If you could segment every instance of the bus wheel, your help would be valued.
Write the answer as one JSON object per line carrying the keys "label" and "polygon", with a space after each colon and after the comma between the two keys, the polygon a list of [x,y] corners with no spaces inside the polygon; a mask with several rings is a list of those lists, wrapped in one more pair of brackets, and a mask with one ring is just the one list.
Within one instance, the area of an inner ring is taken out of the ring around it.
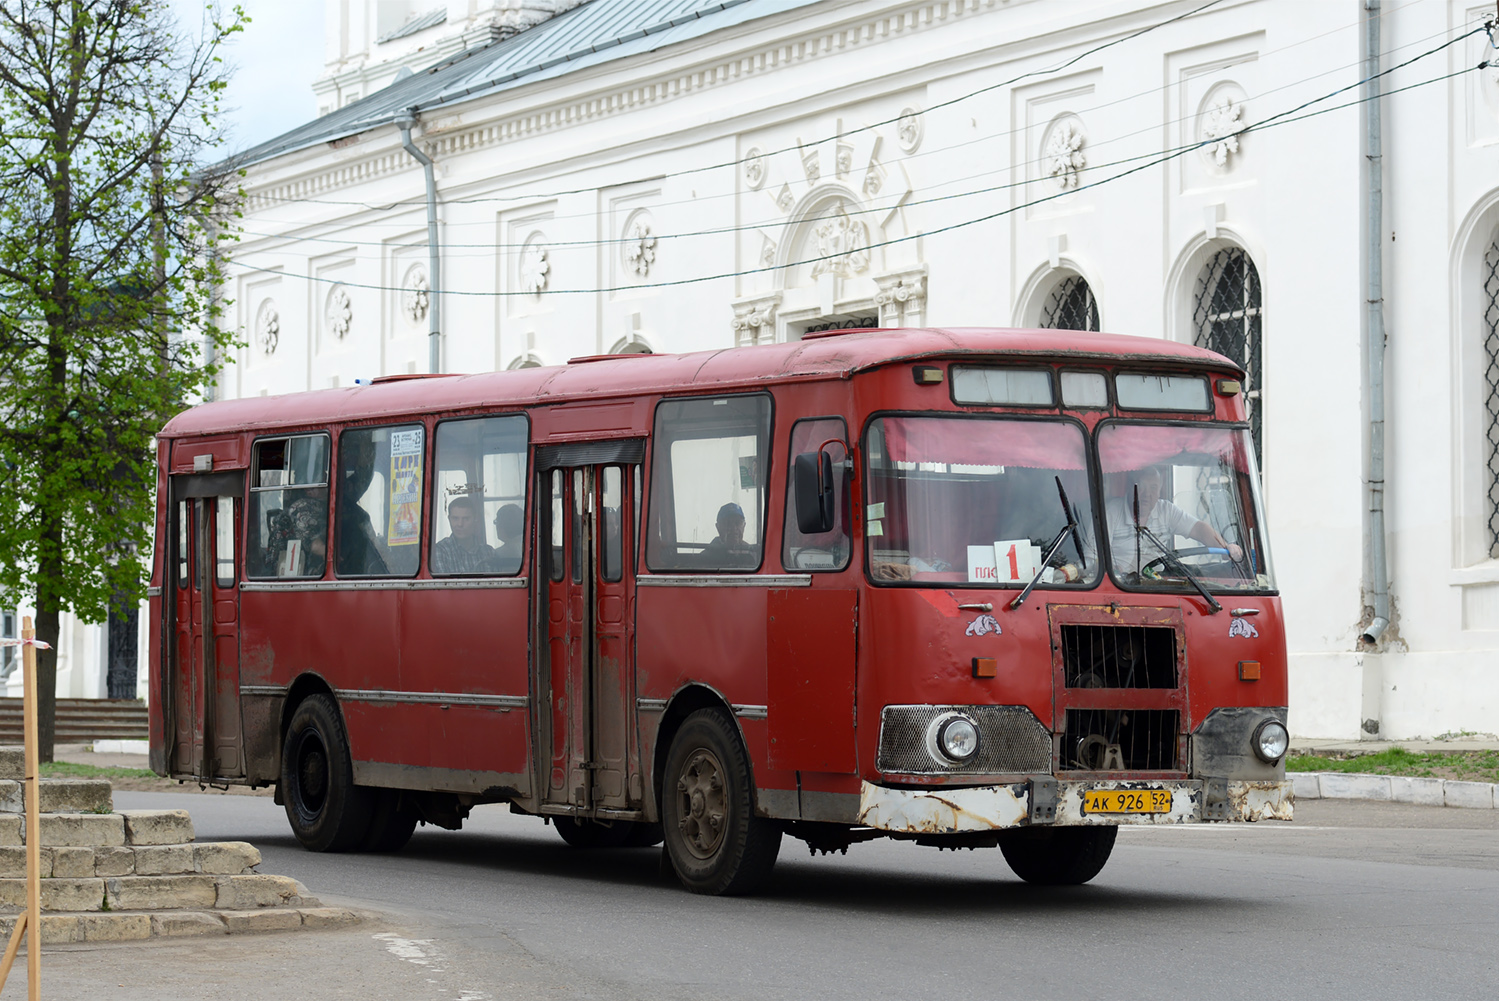
{"label": "bus wheel", "polygon": [[1103,868],[1109,858],[1116,839],[1118,828],[1114,826],[1089,826],[1091,827],[1027,828],[1005,832],[1000,839],[1000,847],[1006,861],[1014,873],[1026,882],[1042,885],[1080,885],[1093,879]]}
{"label": "bus wheel", "polygon": [[634,825],[625,821],[603,824],[587,819],[580,819],[568,816],[554,816],[552,820],[557,832],[570,847],[581,849],[622,847],[627,844]]}
{"label": "bus wheel", "polygon": [[419,820],[415,811],[399,809],[400,791],[391,789],[371,789],[374,802],[371,820],[361,847],[364,851],[380,853],[399,852],[409,841]]}
{"label": "bus wheel", "polygon": [[345,851],[358,847],[368,833],[374,806],[373,790],[354,785],[348,743],[339,713],[331,698],[320,694],[307,697],[294,711],[283,746],[280,781],[286,813],[294,834],[304,847],[313,851]]}
{"label": "bus wheel", "polygon": [[748,757],[731,723],[715,710],[700,710],[687,717],[673,739],[663,773],[662,826],[666,848],[673,867],[684,886],[692,892],[708,894],[743,894],[758,891],[768,880],[780,847],[781,830],[770,821],[754,816]]}

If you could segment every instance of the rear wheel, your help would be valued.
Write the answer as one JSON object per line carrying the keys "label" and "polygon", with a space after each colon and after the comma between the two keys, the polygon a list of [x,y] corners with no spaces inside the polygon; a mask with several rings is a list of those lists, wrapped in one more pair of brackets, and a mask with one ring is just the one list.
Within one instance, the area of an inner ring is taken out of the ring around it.
{"label": "rear wheel", "polygon": [[409,842],[419,818],[414,811],[400,808],[400,791],[391,789],[371,790],[374,800],[371,820],[361,847],[364,851],[380,853],[398,852]]}
{"label": "rear wheel", "polygon": [[347,851],[358,847],[368,833],[374,806],[373,790],[354,785],[347,738],[337,706],[328,695],[311,695],[295,707],[283,745],[280,781],[285,809],[292,831],[305,848],[314,851]]}
{"label": "rear wheel", "polygon": [[664,838],[668,857],[682,884],[692,892],[708,894],[742,894],[756,892],[767,883],[782,841],[780,827],[753,814],[750,763],[733,725],[715,710],[700,710],[687,717],[673,739],[664,770],[661,801]]}
{"label": "rear wheel", "polygon": [[1048,827],[1026,828],[1005,832],[1000,839],[1000,847],[1006,861],[1014,873],[1026,882],[1042,885],[1080,885],[1093,879],[1102,869],[1108,860],[1115,842],[1118,828],[1114,826],[1090,826],[1086,827]]}
{"label": "rear wheel", "polygon": [[621,847],[627,845],[634,824],[624,821],[605,824],[588,819],[565,816],[553,817],[553,823],[558,833],[569,846],[580,849],[609,848]]}

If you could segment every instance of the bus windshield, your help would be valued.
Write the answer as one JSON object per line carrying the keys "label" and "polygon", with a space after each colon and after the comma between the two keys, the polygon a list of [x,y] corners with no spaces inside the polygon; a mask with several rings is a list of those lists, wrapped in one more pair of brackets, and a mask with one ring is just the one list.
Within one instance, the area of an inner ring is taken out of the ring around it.
{"label": "bus windshield", "polygon": [[[891,416],[872,421],[867,434],[868,469],[865,520],[869,571],[876,583],[927,582],[949,586],[1024,587],[1039,575],[1039,586],[1087,586],[1099,576],[1084,433],[1079,425],[1064,420],[913,416]],[[1049,560],[1046,552],[1060,536],[1062,541]]]}
{"label": "bus windshield", "polygon": [[1256,465],[1248,430],[1199,423],[1168,425],[1113,423],[1100,429],[1096,438],[1104,480],[1106,529],[1115,577],[1127,586],[1155,589],[1189,588],[1193,577],[1213,590],[1260,590],[1274,588],[1273,572],[1264,542]]}

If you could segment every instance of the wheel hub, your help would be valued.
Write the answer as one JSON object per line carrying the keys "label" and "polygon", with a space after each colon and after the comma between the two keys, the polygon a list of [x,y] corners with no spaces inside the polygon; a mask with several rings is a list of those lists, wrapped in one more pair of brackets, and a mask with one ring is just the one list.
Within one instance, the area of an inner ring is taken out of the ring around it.
{"label": "wheel hub", "polygon": [[308,812],[315,815],[322,809],[327,794],[329,778],[328,758],[322,743],[313,733],[309,733],[303,742],[298,759],[298,777],[300,797],[303,805]]}
{"label": "wheel hub", "polygon": [[726,829],[727,799],[724,786],[724,769],[717,756],[707,749],[698,749],[685,762],[677,785],[680,817],[678,827],[688,850],[698,859],[710,859],[721,846]]}

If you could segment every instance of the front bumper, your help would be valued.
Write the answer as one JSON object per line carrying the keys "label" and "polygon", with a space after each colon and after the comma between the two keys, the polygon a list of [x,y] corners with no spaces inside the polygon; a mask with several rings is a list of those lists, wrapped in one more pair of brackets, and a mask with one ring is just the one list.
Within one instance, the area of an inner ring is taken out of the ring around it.
{"label": "front bumper", "polygon": [[[897,788],[861,783],[859,823],[879,830],[916,834],[958,834],[1036,825],[1154,825],[1226,821],[1293,820],[1293,797],[1291,781],[1138,780],[1094,781],[1052,780],[1048,778],[1010,784],[962,788]],[[1087,790],[1169,789],[1172,793],[1171,810],[1161,813],[1088,813],[1082,801]]]}

